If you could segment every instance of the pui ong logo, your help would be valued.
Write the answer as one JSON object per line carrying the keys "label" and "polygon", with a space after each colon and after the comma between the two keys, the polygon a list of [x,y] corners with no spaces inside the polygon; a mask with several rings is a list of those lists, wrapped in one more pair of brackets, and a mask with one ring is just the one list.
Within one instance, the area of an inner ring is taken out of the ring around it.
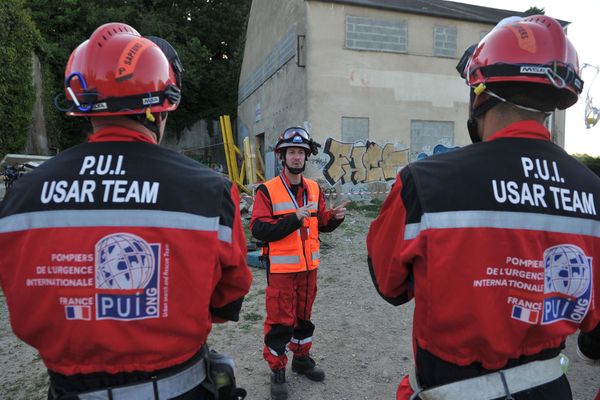
{"label": "pui ong logo", "polygon": [[149,244],[139,236],[127,233],[117,233],[106,236],[96,243],[95,250],[95,265],[96,287],[98,291],[96,298],[96,319],[107,319],[132,320],[150,318],[157,318],[159,314],[159,307],[158,300],[160,267],[159,262],[160,246],[156,244]]}
{"label": "pui ong logo", "polygon": [[562,320],[572,321],[578,323],[584,318],[588,310],[591,296],[592,268],[592,259],[585,254],[580,247],[570,244],[563,244],[546,249],[544,253],[544,270],[545,274],[543,315],[542,324],[548,324]]}

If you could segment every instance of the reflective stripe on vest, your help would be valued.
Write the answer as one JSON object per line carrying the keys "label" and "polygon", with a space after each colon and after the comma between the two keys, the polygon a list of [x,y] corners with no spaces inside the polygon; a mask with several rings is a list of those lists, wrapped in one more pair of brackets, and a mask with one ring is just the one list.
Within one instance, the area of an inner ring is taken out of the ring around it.
{"label": "reflective stripe on vest", "polygon": [[271,256],[270,259],[272,263],[281,264],[296,264],[300,262],[300,257],[298,256]]}
{"label": "reflective stripe on vest", "polygon": [[[280,240],[269,243],[269,272],[276,273],[298,272],[316,269],[319,263],[318,221],[317,216],[320,186],[314,181],[303,177],[304,188],[306,192],[304,199],[310,210],[311,216],[304,222],[303,227],[297,230]],[[268,192],[272,205],[273,215],[280,217],[295,213],[297,209],[296,203],[281,176],[277,176],[264,184]],[[308,237],[305,241],[301,239],[300,229],[306,229]]]}
{"label": "reflective stripe on vest", "polygon": [[273,212],[276,213],[284,212],[288,212],[293,209],[295,213],[296,208],[293,202],[284,202],[286,203],[274,204],[273,205]]}

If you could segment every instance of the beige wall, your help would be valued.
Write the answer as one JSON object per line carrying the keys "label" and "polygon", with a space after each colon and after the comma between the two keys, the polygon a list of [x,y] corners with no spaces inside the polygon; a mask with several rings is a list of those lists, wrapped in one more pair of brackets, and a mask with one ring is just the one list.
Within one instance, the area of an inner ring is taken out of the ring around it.
{"label": "beige wall", "polygon": [[[467,128],[469,89],[456,71],[455,66],[466,48],[480,40],[483,35],[492,29],[494,25],[310,0],[280,0],[274,8],[272,0],[254,0],[251,11],[240,83],[248,77],[291,26],[295,26],[297,35],[306,35],[303,57],[306,68],[296,66],[297,57],[291,60],[239,106],[239,121],[248,128],[250,138],[265,131],[265,145],[272,146],[279,132],[287,126],[308,124],[314,138],[323,145],[328,137],[341,141],[342,117],[356,117],[369,118],[369,139],[383,147],[389,142],[396,151],[411,150],[411,120],[450,122],[454,124],[453,146],[463,146],[470,143]],[[365,17],[378,20],[407,21],[408,45],[407,53],[350,50],[345,48],[345,32],[346,16]],[[457,28],[457,45],[455,57],[450,58],[434,56],[434,28],[437,25]],[[324,168],[332,159],[322,152],[309,160],[307,175],[322,180]],[[559,144],[564,143],[564,115],[558,114],[554,120],[553,130]],[[255,122],[256,104],[260,104],[262,120]],[[357,160],[358,164],[369,168],[364,159]],[[371,164],[378,161],[369,156]]]}
{"label": "beige wall", "polygon": [[[455,145],[464,145],[468,143],[466,124],[468,108],[468,89],[457,73],[455,67],[463,51],[470,45],[479,41],[480,33],[491,30],[491,25],[478,24],[446,19],[372,9],[309,1],[307,7],[308,35],[307,39],[308,113],[315,134],[341,138],[341,116],[370,117],[370,139],[377,142],[392,142],[406,147],[410,146],[410,120],[420,120],[455,121]],[[368,17],[375,19],[408,21],[408,54],[349,50],[344,47],[345,19],[347,15]],[[433,57],[433,25],[457,26],[457,53],[455,58]]]}
{"label": "beige wall", "polygon": [[[238,105],[238,128],[243,132],[246,128],[252,142],[257,134],[264,133],[265,147],[273,146],[278,135],[284,128],[293,125],[302,125],[306,118],[306,79],[305,68],[297,67],[297,54],[267,80],[251,95]],[[246,43],[240,78],[240,85],[247,80],[290,29],[294,27],[294,49],[296,46],[296,36],[305,34],[305,13],[304,0],[290,0],[278,1],[275,8],[273,0],[254,0],[251,9],[246,37]],[[261,117],[259,122],[256,117],[259,106]]]}

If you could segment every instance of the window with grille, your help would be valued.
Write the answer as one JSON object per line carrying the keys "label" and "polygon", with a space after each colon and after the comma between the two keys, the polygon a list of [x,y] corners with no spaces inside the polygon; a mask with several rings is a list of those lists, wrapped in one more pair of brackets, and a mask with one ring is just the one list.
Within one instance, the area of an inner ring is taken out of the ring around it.
{"label": "window with grille", "polygon": [[456,57],[457,37],[457,27],[441,26],[434,26],[434,55],[441,57]]}

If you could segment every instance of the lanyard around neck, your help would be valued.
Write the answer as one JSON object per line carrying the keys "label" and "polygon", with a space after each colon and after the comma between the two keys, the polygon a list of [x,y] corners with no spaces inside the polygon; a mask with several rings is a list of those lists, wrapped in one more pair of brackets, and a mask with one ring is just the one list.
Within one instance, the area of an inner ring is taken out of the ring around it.
{"label": "lanyard around neck", "polygon": [[[281,176],[279,176],[291,199],[296,208],[296,209],[300,208],[296,200],[296,198],[293,194],[291,190],[283,176],[279,175]],[[306,188],[304,188],[303,195],[304,205],[308,204],[307,203],[307,192]]]}

